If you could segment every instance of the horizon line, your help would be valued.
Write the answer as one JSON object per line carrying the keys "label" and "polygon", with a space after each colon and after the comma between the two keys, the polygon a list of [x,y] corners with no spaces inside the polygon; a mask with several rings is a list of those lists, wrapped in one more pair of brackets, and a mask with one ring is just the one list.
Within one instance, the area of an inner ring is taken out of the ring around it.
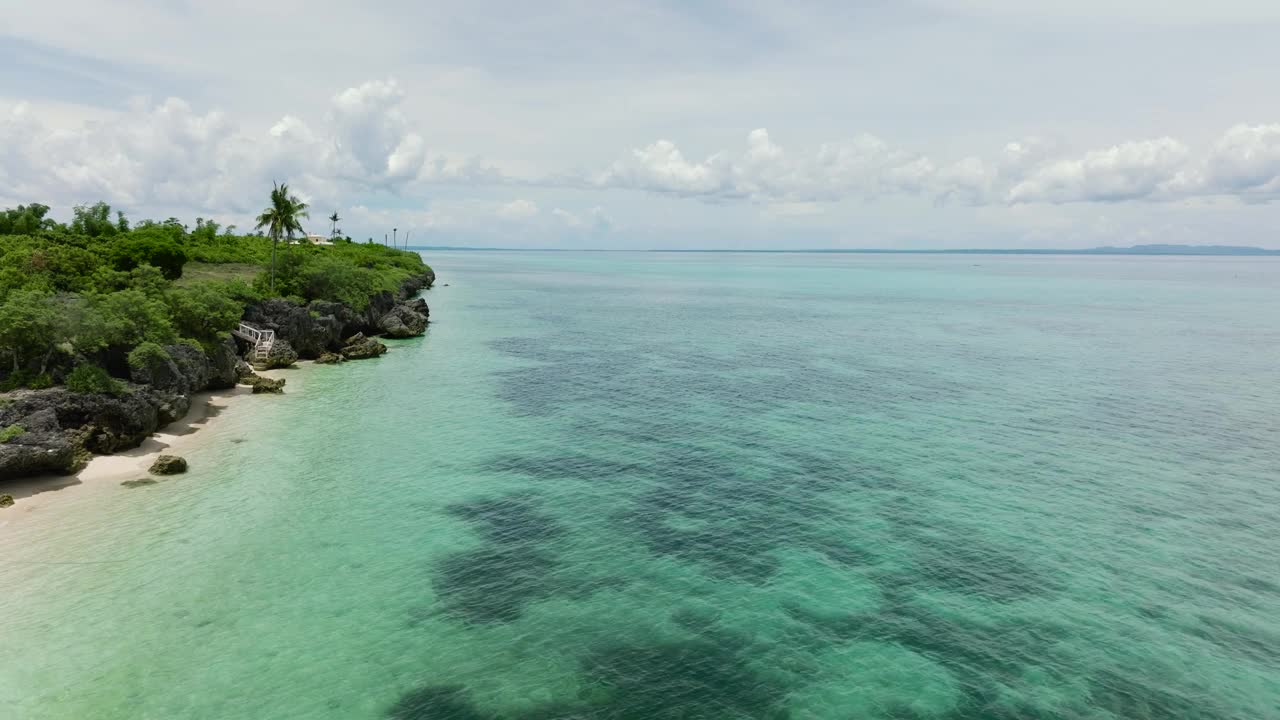
{"label": "horizon line", "polygon": [[1280,256],[1280,250],[1250,246],[1200,245],[1144,245],[1126,247],[1108,246],[1075,249],[1033,248],[926,248],[920,249],[868,248],[799,248],[795,249],[761,248],[642,248],[636,249],[614,248],[510,247],[432,245],[408,245],[405,249],[418,250],[492,252],[549,252],[729,254],[738,253],[772,254],[870,254],[1039,255],[1115,255],[1140,256]]}

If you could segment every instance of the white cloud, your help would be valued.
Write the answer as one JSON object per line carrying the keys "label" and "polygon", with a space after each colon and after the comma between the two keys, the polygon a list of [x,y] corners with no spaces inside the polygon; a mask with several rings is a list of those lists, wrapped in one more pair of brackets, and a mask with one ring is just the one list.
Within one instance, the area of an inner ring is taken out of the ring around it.
{"label": "white cloud", "polygon": [[699,162],[690,162],[672,141],[660,140],[621,159],[590,180],[595,186],[631,188],[720,201],[739,198],[761,201],[797,201],[834,200],[854,194],[874,195],[881,192],[918,191],[933,169],[927,158],[891,149],[885,142],[871,135],[862,135],[848,141],[823,146],[813,153],[794,154],[772,141],[767,129],[759,128],[748,134],[746,150],[737,156],[719,152]]}
{"label": "white cloud", "polygon": [[1280,125],[1235,126],[1200,155],[1182,141],[1169,137],[1120,143],[1110,147],[1071,155],[1038,138],[1008,143],[992,161],[974,155],[952,162],[938,162],[928,156],[892,146],[868,134],[794,153],[775,143],[764,128],[749,133],[745,151],[739,154],[716,153],[699,162],[689,161],[674,143],[665,139],[633,152],[588,179],[591,186],[636,189],[719,203],[737,199],[776,205],[821,203],[895,195],[922,196],[938,202],[954,201],[972,205],[1185,200],[1189,198],[1227,196],[1249,201],[1269,201],[1280,197]]}
{"label": "white cloud", "polygon": [[[809,147],[792,146],[762,127],[749,132],[739,149],[696,156],[665,138],[626,153],[599,171],[554,175],[539,167],[519,179],[471,156],[440,149],[429,127],[407,109],[407,94],[395,80],[374,80],[335,93],[312,114],[296,110],[256,125],[225,111],[199,109],[183,99],[134,99],[120,112],[87,114],[78,121],[69,112],[47,113],[39,102],[0,106],[0,202],[45,202],[61,208],[102,199],[135,215],[213,216],[243,225],[273,180],[285,180],[319,209],[364,207],[346,225],[358,236],[383,225],[477,232],[487,222],[497,233],[513,231],[517,223],[533,237],[553,238],[557,230],[588,239],[617,231],[617,223],[589,196],[606,197],[615,212],[620,194],[635,212],[623,212],[627,227],[634,231],[648,192],[665,196],[665,203],[691,198],[713,206],[745,205],[740,217],[791,222],[791,227],[834,227],[853,212],[828,211],[834,204],[886,208],[909,224],[934,205],[1009,207],[1234,200],[1261,206],[1280,198],[1280,124],[1237,125],[1207,142],[1189,142],[1170,136],[1105,144],[1098,149],[1060,137],[1055,143],[1034,136],[996,145],[991,153],[981,144],[953,142],[946,153],[930,152],[865,133]],[[395,210],[369,211],[368,207],[403,204],[459,187],[509,192],[516,186],[529,197],[434,201],[429,210],[409,211],[397,222]],[[587,197],[565,198],[567,191],[585,193]]]}
{"label": "white cloud", "polygon": [[1028,176],[1017,181],[1008,192],[1008,202],[1065,202],[1098,201],[1107,202],[1168,197],[1178,173],[1184,167],[1191,156],[1189,148],[1179,141],[1167,137],[1159,139],[1125,143],[1103,150],[1088,151],[1082,157],[1051,161],[1031,171]]}
{"label": "white cloud", "polygon": [[1018,0],[922,0],[925,4],[955,12],[1017,17],[1033,19],[1076,20],[1103,22],[1138,22],[1144,24],[1186,24],[1268,22],[1280,21],[1280,10],[1272,0],[1218,0],[1212,3],[1190,2],[1169,2],[1165,0],[1127,0],[1121,3],[1110,0],[1041,0],[1031,3]]}
{"label": "white cloud", "polygon": [[524,199],[517,199],[498,207],[497,214],[502,217],[509,219],[524,219],[536,216],[539,212],[538,206],[535,202]]}
{"label": "white cloud", "polygon": [[233,204],[234,178],[255,162],[234,124],[220,112],[196,113],[182,100],[171,98],[157,104],[136,100],[125,114],[112,120],[92,121],[70,130],[43,125],[30,105],[23,103],[13,107],[0,122],[0,145],[8,148],[4,156],[5,173],[14,181],[9,192],[34,200],[58,202],[104,199],[127,205],[149,204],[204,208]]}
{"label": "white cloud", "polygon": [[394,81],[372,81],[337,93],[315,127],[295,114],[284,115],[261,134],[245,130],[221,111],[198,112],[182,99],[169,98],[157,103],[144,98],[133,99],[122,113],[61,128],[43,122],[30,104],[18,103],[0,115],[0,176],[6,180],[8,195],[64,206],[101,199],[131,209],[159,209],[166,213],[197,212],[249,212],[273,180],[289,181],[296,191],[334,204],[353,193],[421,191],[429,183],[501,182],[500,172],[476,159],[429,152],[425,141],[399,109],[404,95]]}
{"label": "white cloud", "polygon": [[671,141],[659,140],[644,148],[632,150],[630,158],[619,160],[596,180],[597,185],[628,187],[676,194],[713,195],[724,191],[725,184],[723,164],[718,156],[713,156],[702,162],[690,162]]}
{"label": "white cloud", "polygon": [[1204,185],[1226,192],[1232,192],[1248,199],[1273,199],[1280,195],[1280,123],[1267,125],[1238,125],[1230,129],[1214,146],[1205,163],[1202,173]]}
{"label": "white cloud", "polygon": [[405,95],[394,80],[367,82],[357,87],[349,88],[335,95],[331,100],[330,122],[332,126],[331,164],[346,176],[361,182],[394,184],[399,181],[416,178],[423,168],[426,158],[425,144],[421,136],[409,129],[409,123],[399,109]]}
{"label": "white cloud", "polygon": [[604,233],[613,229],[614,222],[611,216],[599,205],[580,213],[572,212],[558,207],[553,209],[552,216],[561,222],[567,228],[578,230],[589,231],[593,233]]}

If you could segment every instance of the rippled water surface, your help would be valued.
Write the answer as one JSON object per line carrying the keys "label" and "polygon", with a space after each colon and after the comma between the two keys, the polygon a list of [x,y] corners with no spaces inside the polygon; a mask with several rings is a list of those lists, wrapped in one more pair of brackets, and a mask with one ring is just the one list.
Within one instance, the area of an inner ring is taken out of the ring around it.
{"label": "rippled water surface", "polygon": [[1280,717],[1280,262],[1252,259],[494,253],[430,253],[443,284],[428,295],[436,321],[425,338],[399,342],[382,360],[297,370],[298,391],[215,422],[187,477],[59,505],[56,520],[0,528],[0,716],[20,718],[344,718],[549,720],[553,718],[992,719],[1036,718],[1250,720]]}

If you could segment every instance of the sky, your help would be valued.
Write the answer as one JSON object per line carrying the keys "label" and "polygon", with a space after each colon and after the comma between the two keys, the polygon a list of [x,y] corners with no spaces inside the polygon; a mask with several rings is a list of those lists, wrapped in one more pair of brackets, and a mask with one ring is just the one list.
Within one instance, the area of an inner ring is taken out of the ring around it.
{"label": "sky", "polygon": [[392,232],[416,245],[591,248],[1067,248],[1154,243],[1280,245],[1280,4],[1272,0],[1166,0],[630,1],[386,0],[372,4],[340,1],[0,0],[0,207],[40,201],[65,220],[74,205],[103,200],[134,218],[210,218],[246,229],[264,205],[273,181],[284,181],[313,208],[307,231],[328,234],[333,211],[344,233],[360,240]]}

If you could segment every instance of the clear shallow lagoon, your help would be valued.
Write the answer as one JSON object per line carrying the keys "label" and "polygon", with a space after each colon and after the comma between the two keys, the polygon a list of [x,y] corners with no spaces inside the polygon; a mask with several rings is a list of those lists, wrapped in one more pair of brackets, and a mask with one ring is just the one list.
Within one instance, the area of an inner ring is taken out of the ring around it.
{"label": "clear shallow lagoon", "polygon": [[300,390],[215,424],[186,477],[149,487],[113,490],[56,509],[56,520],[0,528],[0,718],[394,718],[540,720],[555,718],[993,719],[1032,718],[1255,720],[1280,717],[1280,261],[1258,258],[1122,258],[429,252],[444,286],[428,293],[435,320],[426,338],[400,342],[381,360],[299,370]]}

